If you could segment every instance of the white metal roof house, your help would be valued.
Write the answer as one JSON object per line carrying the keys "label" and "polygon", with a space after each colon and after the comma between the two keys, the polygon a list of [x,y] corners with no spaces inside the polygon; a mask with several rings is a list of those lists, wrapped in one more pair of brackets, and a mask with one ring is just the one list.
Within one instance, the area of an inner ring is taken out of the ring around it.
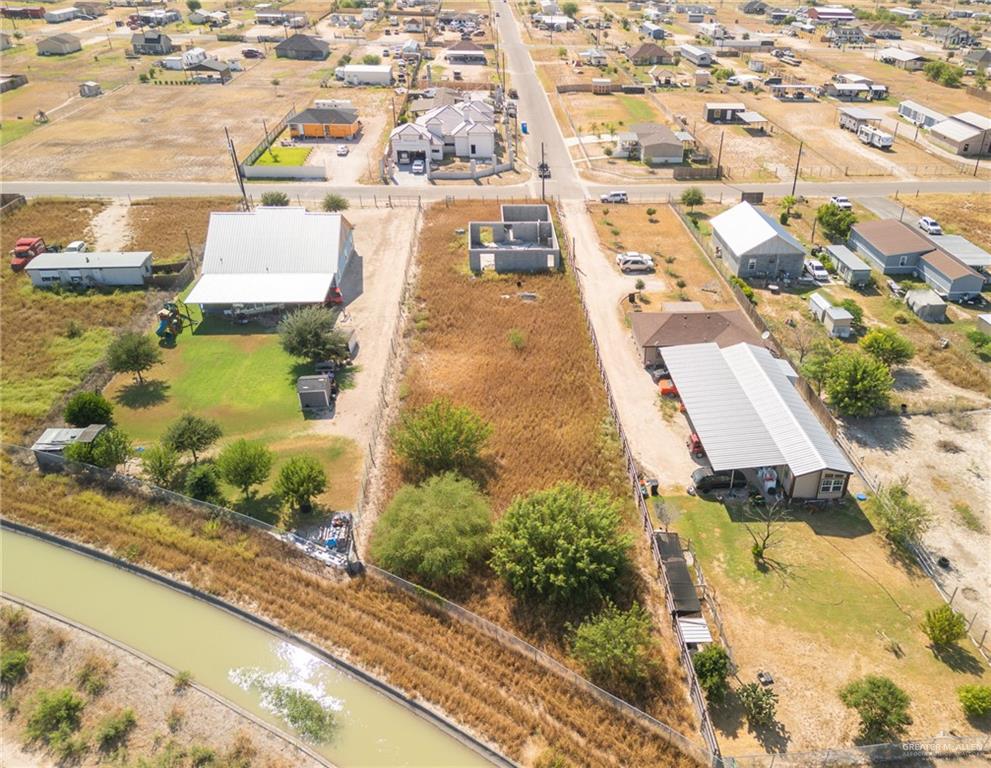
{"label": "white metal roof house", "polygon": [[694,431],[700,438],[710,464],[715,471],[773,470],[783,493],[791,498],[832,499],[843,497],[853,467],[797,391],[777,358],[764,347],[743,343],[720,349],[714,342],[671,347],[665,350],[664,358]]}
{"label": "white metal roof house", "polygon": [[805,250],[801,243],[776,220],[748,202],[742,202],[713,218],[710,223],[713,231],[713,243],[735,275],[742,277],[771,277],[788,276],[797,277],[802,273]]}
{"label": "white metal roof house", "polygon": [[186,299],[186,303],[198,304],[205,310],[221,311],[232,306],[293,305],[323,304],[332,301],[354,250],[352,224],[340,213],[309,212],[299,207],[260,207],[248,212],[211,212],[203,260],[202,274]]}
{"label": "white metal roof house", "polygon": [[35,287],[44,288],[58,285],[70,287],[143,286],[152,273],[152,252],[62,252],[44,253],[37,256],[26,265],[25,270]]}
{"label": "white metal roof house", "polygon": [[877,59],[884,63],[887,63],[904,70],[911,71],[922,69],[928,59],[921,54],[913,51],[906,50],[899,48],[889,47],[877,51]]}
{"label": "white metal roof house", "polygon": [[899,115],[916,124],[924,128],[930,128],[937,123],[947,120],[946,116],[938,112],[916,102],[908,100],[900,102],[898,109]]}
{"label": "white metal roof house", "polygon": [[977,157],[991,153],[991,118],[972,112],[961,112],[935,124],[930,129],[930,135],[933,139],[947,147],[960,156]]}

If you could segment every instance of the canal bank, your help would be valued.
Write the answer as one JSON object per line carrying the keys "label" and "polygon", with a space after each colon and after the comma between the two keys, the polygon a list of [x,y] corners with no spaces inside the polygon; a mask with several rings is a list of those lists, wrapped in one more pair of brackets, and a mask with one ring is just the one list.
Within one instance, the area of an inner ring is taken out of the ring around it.
{"label": "canal bank", "polygon": [[92,628],[174,668],[189,670],[198,682],[247,711],[282,728],[288,727],[264,695],[275,685],[302,689],[336,711],[339,726],[330,742],[312,747],[340,767],[375,766],[474,768],[491,764],[511,765],[421,705],[404,699],[402,695],[352,666],[242,610],[153,573],[70,542],[55,545],[56,538],[37,531],[32,537],[15,532],[32,530],[4,521],[2,543],[3,590]]}

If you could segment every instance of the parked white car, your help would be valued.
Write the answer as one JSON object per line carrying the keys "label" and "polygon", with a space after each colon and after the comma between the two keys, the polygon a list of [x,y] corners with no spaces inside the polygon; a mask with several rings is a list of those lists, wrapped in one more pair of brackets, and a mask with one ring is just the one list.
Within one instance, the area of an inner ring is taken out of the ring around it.
{"label": "parked white car", "polygon": [[818,282],[829,282],[829,275],[822,263],[817,260],[809,259],[804,261],[804,268],[807,273],[811,275],[814,280]]}
{"label": "parked white car", "polygon": [[842,210],[852,210],[853,207],[851,202],[847,196],[832,196],[829,202]]}
{"label": "parked white car", "polygon": [[411,166],[411,172],[414,174],[421,174],[425,173],[425,164],[423,160],[415,160]]}
{"label": "parked white car", "polygon": [[628,203],[629,201],[627,192],[623,191],[614,191],[600,196],[600,201],[603,203]]}
{"label": "parked white car", "polygon": [[918,227],[928,234],[935,235],[942,235],[943,232],[939,223],[933,218],[924,216],[918,220]]}
{"label": "parked white car", "polygon": [[346,145],[338,145],[336,152],[337,156],[341,156],[341,157],[349,155],[349,147]]}
{"label": "parked white car", "polygon": [[648,272],[653,271],[655,267],[653,259],[650,255],[637,252],[622,252],[617,254],[616,259],[617,264],[623,272]]}
{"label": "parked white car", "polygon": [[80,240],[70,242],[65,248],[63,252],[71,252],[82,253],[87,251],[87,247],[85,241]]}

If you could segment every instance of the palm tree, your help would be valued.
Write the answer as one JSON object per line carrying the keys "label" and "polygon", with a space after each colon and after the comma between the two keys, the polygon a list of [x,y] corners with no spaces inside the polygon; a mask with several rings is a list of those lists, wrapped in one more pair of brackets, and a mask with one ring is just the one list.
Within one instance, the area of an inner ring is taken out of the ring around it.
{"label": "palm tree", "polygon": [[793,207],[798,204],[797,198],[793,195],[786,195],[781,200],[779,204],[783,211],[789,216],[791,216]]}

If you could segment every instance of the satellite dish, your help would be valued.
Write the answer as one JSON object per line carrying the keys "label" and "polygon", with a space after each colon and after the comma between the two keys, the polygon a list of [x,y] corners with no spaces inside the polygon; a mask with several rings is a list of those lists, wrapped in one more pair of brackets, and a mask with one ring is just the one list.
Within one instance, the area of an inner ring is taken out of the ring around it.
{"label": "satellite dish", "polygon": [[766,330],[761,334],[761,339],[765,341],[771,336],[770,331]]}

